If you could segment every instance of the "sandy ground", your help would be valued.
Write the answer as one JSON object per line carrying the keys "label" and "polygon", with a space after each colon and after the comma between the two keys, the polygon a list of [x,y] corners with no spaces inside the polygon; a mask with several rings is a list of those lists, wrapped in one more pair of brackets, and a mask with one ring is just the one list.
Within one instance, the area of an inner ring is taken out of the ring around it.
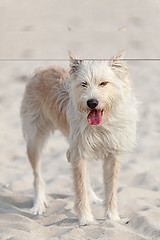
{"label": "sandy ground", "polygon": [[[93,205],[93,211],[99,225],[79,227],[76,216],[73,211],[73,201],[72,178],[70,167],[66,160],[65,154],[67,147],[67,142],[59,132],[50,138],[43,155],[43,173],[50,205],[44,216],[34,216],[30,213],[33,197],[33,191],[32,184],[33,180],[31,168],[26,156],[25,143],[22,136],[19,114],[20,104],[27,76],[37,67],[58,64],[62,66],[68,66],[68,62],[26,61],[0,61],[0,145],[0,240],[23,240],[55,240],[59,239],[74,240],[78,239],[131,240],[160,240],[160,96],[159,92],[160,86],[160,66],[158,61],[129,61],[131,76],[134,81],[137,95],[140,101],[139,110],[139,120],[137,135],[137,147],[122,163],[119,179],[118,198],[120,215],[131,219],[129,224],[124,226],[104,219],[102,206]],[[67,58],[67,49],[72,50],[79,58],[109,58],[122,49],[127,49],[127,58],[160,58],[159,45],[160,39],[159,24],[160,4],[158,0],[131,1],[123,0],[116,0],[112,1],[104,0],[97,1],[93,0],[82,1],[70,0],[66,1],[50,0],[39,1],[23,0],[6,0],[0,2],[0,58],[16,59],[31,58]],[[99,162],[93,167],[92,174],[95,190],[99,196],[103,197],[103,192],[101,163]]]}

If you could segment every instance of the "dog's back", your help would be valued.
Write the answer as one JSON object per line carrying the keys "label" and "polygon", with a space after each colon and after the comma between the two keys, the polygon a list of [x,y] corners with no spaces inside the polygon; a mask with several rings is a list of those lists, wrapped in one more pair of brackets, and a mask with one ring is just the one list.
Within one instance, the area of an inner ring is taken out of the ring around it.
{"label": "dog's back", "polygon": [[68,125],[66,119],[66,108],[68,103],[69,97],[68,92],[66,88],[66,81],[70,74],[62,68],[55,66],[49,68],[45,70],[39,71],[29,80],[26,86],[25,92],[22,103],[21,108],[22,127],[24,135],[28,142],[28,138],[33,138],[33,135],[46,135],[50,130],[54,131],[55,129],[60,128],[64,135],[67,135],[68,131]]}

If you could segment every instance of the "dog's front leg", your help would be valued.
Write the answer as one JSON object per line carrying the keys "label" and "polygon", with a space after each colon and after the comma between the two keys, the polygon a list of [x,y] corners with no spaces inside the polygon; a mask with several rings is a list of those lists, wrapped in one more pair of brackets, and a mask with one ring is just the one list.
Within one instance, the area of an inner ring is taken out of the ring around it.
{"label": "dog's front leg", "polygon": [[91,210],[88,197],[87,182],[87,172],[86,174],[87,168],[87,164],[86,160],[76,156],[76,160],[75,158],[71,158],[72,167],[73,171],[74,185],[75,197],[75,201],[74,208],[79,217],[80,225],[86,225],[92,223],[96,222],[95,221],[93,216]]}
{"label": "dog's front leg", "polygon": [[127,223],[130,221],[127,219],[120,219],[117,208],[117,180],[119,169],[120,162],[119,159],[120,155],[116,153],[114,154],[109,154],[107,158],[104,161],[104,177],[105,193],[104,208],[105,206],[106,216],[108,217],[112,220],[119,222],[123,224]]}

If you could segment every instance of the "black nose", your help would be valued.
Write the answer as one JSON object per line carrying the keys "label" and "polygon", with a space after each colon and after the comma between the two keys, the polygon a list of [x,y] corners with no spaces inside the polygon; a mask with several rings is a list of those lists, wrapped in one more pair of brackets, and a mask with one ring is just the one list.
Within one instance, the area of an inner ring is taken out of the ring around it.
{"label": "black nose", "polygon": [[92,109],[93,109],[98,106],[98,100],[96,99],[89,99],[87,102],[87,106]]}

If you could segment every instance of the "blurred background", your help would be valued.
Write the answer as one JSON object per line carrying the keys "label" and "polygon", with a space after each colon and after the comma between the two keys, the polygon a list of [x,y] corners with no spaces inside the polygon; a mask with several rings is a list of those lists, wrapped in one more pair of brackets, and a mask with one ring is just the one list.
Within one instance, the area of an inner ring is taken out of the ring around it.
{"label": "blurred background", "polygon": [[[109,58],[115,55],[123,49],[127,50],[126,58],[133,59],[143,58],[147,59],[160,58],[160,31],[159,27],[160,3],[158,0],[129,1],[125,0],[89,0],[83,1],[69,0],[65,1],[55,0],[6,0],[0,2],[0,137],[0,185],[3,190],[6,188],[13,192],[20,193],[26,192],[30,196],[33,178],[31,169],[26,156],[25,145],[21,131],[19,112],[21,101],[28,76],[37,68],[57,64],[65,67],[69,66],[68,61],[49,61],[49,59],[68,59],[67,50],[71,50],[77,58]],[[120,184],[119,193],[123,195],[123,188],[131,188],[146,189],[154,193],[160,192],[160,90],[160,61],[149,61],[128,61],[131,77],[135,86],[135,91],[140,103],[139,106],[139,119],[137,135],[137,145],[135,151],[122,164],[120,176]],[[47,191],[54,193],[59,194],[65,191],[65,194],[72,195],[72,179],[69,166],[65,157],[65,153],[68,145],[66,141],[58,131],[55,136],[50,139],[46,148],[43,161],[43,173],[47,186]],[[101,196],[103,191],[102,185],[102,178],[97,172],[101,173],[99,164],[93,172],[93,179],[95,174],[97,176],[94,181],[96,190]],[[160,206],[160,199],[151,202],[155,206]],[[134,198],[133,203],[130,208],[134,207]]]}
{"label": "blurred background", "polygon": [[[1,88],[0,89],[0,112],[1,116],[0,127],[1,136],[0,143],[0,156],[1,166],[4,171],[2,171],[1,182],[5,181],[6,175],[6,164],[14,164],[11,157],[12,155],[19,160],[19,152],[24,158],[24,143],[22,139],[19,115],[20,104],[25,84],[29,75],[37,68],[55,64],[60,64],[61,66],[68,67],[68,61],[57,62],[55,61],[46,61],[46,59],[64,59],[68,58],[67,51],[69,48],[78,58],[109,58],[115,55],[123,49],[127,50],[126,58],[160,58],[159,44],[160,40],[159,22],[160,4],[158,0],[131,1],[123,0],[106,1],[106,0],[95,1],[91,0],[81,1],[67,0],[69,1],[49,0],[42,1],[34,0],[6,0],[0,2],[0,77]],[[160,115],[159,106],[160,94],[159,96],[160,83],[159,79],[160,73],[159,61],[129,61],[128,63],[133,81],[134,81],[136,93],[140,102],[140,121],[138,131],[138,141],[137,150],[140,154],[144,154],[147,159],[154,159],[159,157],[160,151],[159,143],[160,137]],[[42,61],[23,61],[23,59],[33,60],[34,58]],[[22,161],[19,166],[23,167]],[[3,61],[3,59],[8,59],[8,61]]]}

